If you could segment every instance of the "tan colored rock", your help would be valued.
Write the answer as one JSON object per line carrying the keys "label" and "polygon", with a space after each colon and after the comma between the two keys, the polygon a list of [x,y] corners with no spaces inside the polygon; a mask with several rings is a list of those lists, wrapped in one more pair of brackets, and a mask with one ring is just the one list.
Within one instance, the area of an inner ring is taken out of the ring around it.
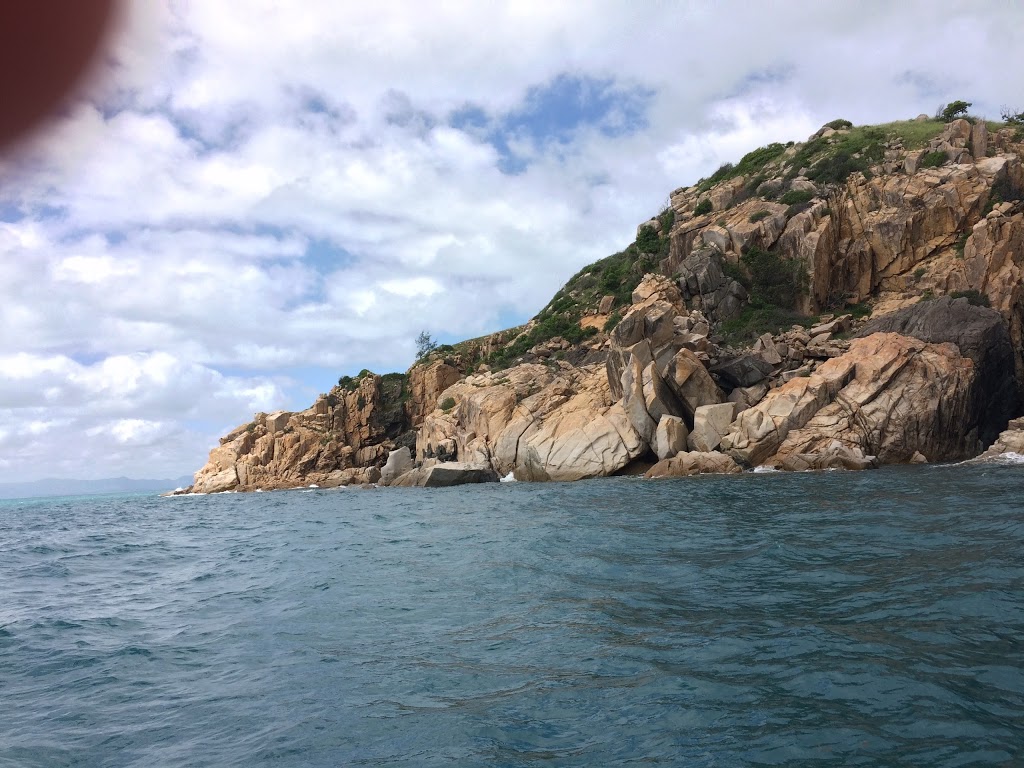
{"label": "tan colored rock", "polygon": [[746,409],[752,407],[761,401],[769,391],[768,385],[764,383],[760,383],[749,387],[738,387],[732,390],[727,398],[729,402],[735,403],[737,407],[736,412],[737,414]]}
{"label": "tan colored rock", "polygon": [[334,488],[344,486],[363,486],[373,484],[379,481],[381,477],[381,471],[375,467],[354,467],[343,470],[335,470],[319,481],[318,485],[322,488]]}
{"label": "tan colored rock", "polygon": [[920,163],[926,153],[926,150],[917,150],[915,151],[908,152],[904,160],[904,169],[906,173],[911,174],[916,173],[920,165]]}
{"label": "tan colored rock", "polygon": [[665,415],[659,421],[655,436],[654,450],[659,459],[669,458],[686,449],[689,432],[684,421],[678,416]]}
{"label": "tan colored rock", "polygon": [[687,443],[691,451],[702,452],[714,451],[720,444],[723,436],[729,432],[729,428],[735,416],[736,404],[732,402],[727,402],[719,404],[699,406],[695,411],[693,429],[687,439]]}
{"label": "tan colored rock", "polygon": [[409,384],[410,396],[408,402],[408,408],[411,425],[415,427],[421,424],[425,415],[436,408],[442,392],[461,378],[461,373],[458,369],[442,360],[435,360],[425,364],[414,366],[409,372]]}
{"label": "tan colored rock", "polygon": [[667,371],[666,382],[674,392],[681,404],[684,414],[692,420],[697,409],[702,406],[721,403],[723,399],[722,393],[703,364],[691,350],[683,348],[673,358]]}
{"label": "tan colored rock", "polygon": [[989,448],[973,461],[985,462],[1001,458],[1011,453],[1014,458],[1020,457],[1024,458],[1024,418],[1018,418],[1010,421],[1006,428]]}
{"label": "tan colored rock", "polygon": [[753,347],[754,350],[764,361],[773,366],[781,364],[783,357],[779,352],[770,333],[766,333],[757,339]]}
{"label": "tan colored rock", "polygon": [[839,391],[853,379],[855,364],[852,359],[837,358],[822,365],[814,374],[795,378],[771,392],[756,406],[741,413],[721,442],[722,450],[727,452],[741,465],[758,466],[774,454],[790,432],[803,426],[822,408],[834,400]]}
{"label": "tan colored rock", "polygon": [[657,423],[648,410],[644,387],[644,369],[649,370],[653,363],[647,362],[637,354],[642,349],[649,349],[645,342],[634,346],[634,353],[630,358],[622,377],[622,406],[628,420],[632,427],[646,443],[650,444],[653,440]]}
{"label": "tan colored rock", "polygon": [[875,457],[865,455],[862,449],[856,445],[850,446],[838,440],[833,440],[815,453],[788,453],[779,460],[776,466],[786,471],[816,471],[833,469],[856,470],[864,470],[878,467]]}
{"label": "tan colored rock", "polygon": [[736,474],[742,471],[735,461],[725,454],[714,452],[682,452],[673,457],[659,461],[644,476],[650,478],[660,478],[690,476],[701,474]]}
{"label": "tan colored rock", "polygon": [[411,452],[408,447],[404,446],[390,452],[387,460],[380,472],[380,480],[382,484],[387,485],[413,467],[413,458]]}
{"label": "tan colored rock", "polygon": [[216,493],[235,489],[238,485],[238,473],[233,465],[227,468],[214,472],[206,472],[200,471],[196,476],[192,491],[196,493]]}
{"label": "tan colored rock", "polygon": [[[491,466],[501,477],[513,471],[520,480],[570,480],[609,475],[621,469],[645,452],[648,444],[632,426],[622,405],[611,400],[606,373],[598,364],[555,374],[547,366],[526,364],[456,384],[443,394],[458,400],[460,406],[448,413],[437,410],[427,416],[417,441],[417,456],[424,459],[445,439],[455,440],[458,455]],[[643,406],[641,369],[639,402]]]}
{"label": "tan colored rock", "polygon": [[[837,442],[851,451],[859,450],[866,456],[876,456],[880,463],[907,463],[917,451],[938,460],[965,458],[976,452],[977,434],[964,434],[963,426],[972,422],[974,362],[961,356],[954,344],[930,344],[892,333],[878,333],[852,342],[849,352],[822,365],[805,383],[805,396],[797,400],[803,409],[790,408],[786,390],[797,384],[796,380],[772,393],[756,408],[742,413],[740,418],[759,413],[776,421],[775,436],[785,432],[768,464],[781,467],[790,455],[827,454]],[[732,452],[751,463],[766,455],[762,448],[773,443],[772,431],[762,424],[763,436],[749,440],[746,451]],[[750,435],[752,423],[739,425]],[[838,382],[843,385],[829,397]],[[818,397],[806,397],[816,389]],[[735,446],[739,441],[731,435]]]}
{"label": "tan colored rock", "polygon": [[390,487],[449,487],[459,485],[498,482],[498,475],[488,466],[459,462],[432,462],[408,471],[399,476],[390,483]]}
{"label": "tan colored rock", "polygon": [[276,434],[282,432],[292,414],[289,412],[278,411],[266,416],[265,422],[267,431],[271,434]]}
{"label": "tan colored rock", "polygon": [[985,121],[980,120],[972,125],[969,141],[969,147],[973,158],[978,159],[986,157],[988,149],[988,131]]}

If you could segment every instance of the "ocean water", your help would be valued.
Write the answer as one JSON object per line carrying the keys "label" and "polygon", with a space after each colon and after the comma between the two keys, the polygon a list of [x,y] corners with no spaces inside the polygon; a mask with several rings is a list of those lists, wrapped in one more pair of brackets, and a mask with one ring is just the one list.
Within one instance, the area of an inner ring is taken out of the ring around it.
{"label": "ocean water", "polygon": [[754,474],[659,481],[622,478],[567,484],[499,484],[448,489],[323,490],[169,498],[126,496],[0,502],[0,766],[930,766],[1024,766],[1024,467],[1020,466],[890,468],[866,473]]}

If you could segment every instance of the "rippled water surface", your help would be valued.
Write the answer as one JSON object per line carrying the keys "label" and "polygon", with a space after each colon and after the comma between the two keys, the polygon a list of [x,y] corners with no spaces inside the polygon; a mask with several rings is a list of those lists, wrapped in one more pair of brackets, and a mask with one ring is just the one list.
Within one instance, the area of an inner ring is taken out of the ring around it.
{"label": "rippled water surface", "polygon": [[106,497],[0,502],[0,766],[537,766],[671,765],[676,766],[1024,766],[1024,467],[930,467],[861,473],[779,474],[653,482],[625,478],[569,484],[508,484],[447,489],[345,490],[170,498]]}

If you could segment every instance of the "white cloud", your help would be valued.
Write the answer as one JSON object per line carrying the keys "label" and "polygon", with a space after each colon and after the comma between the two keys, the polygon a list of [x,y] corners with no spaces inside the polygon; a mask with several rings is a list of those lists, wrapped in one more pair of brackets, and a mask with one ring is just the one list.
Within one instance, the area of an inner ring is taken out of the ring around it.
{"label": "white cloud", "polygon": [[[539,309],[564,280],[586,263],[620,249],[673,190],[770,141],[800,139],[835,116],[866,123],[930,113],[941,102],[963,97],[991,116],[1015,95],[1024,52],[1014,41],[1024,15],[1015,5],[960,1],[824,3],[801,0],[755,5],[739,2],[640,5],[621,2],[415,5],[404,2],[250,3],[243,17],[228,0],[129,5],[109,76],[18,157],[0,161],[8,183],[0,193],[0,258],[4,265],[0,352],[9,367],[0,379],[6,447],[24,445],[23,458],[5,456],[0,480],[54,460],[68,473],[87,466],[115,475],[148,459],[187,470],[201,463],[212,434],[269,403],[278,405],[315,392],[307,368],[399,370],[411,363],[418,330],[456,338],[497,330],[501,318],[523,319]],[[603,123],[561,124],[556,113],[490,141],[504,116],[526,114],[526,98],[563,76],[611,84],[612,91],[646,95],[644,120],[631,131],[630,109],[611,107]],[[482,111],[487,127],[452,127],[447,118],[468,104]],[[61,456],[77,444],[95,465]],[[506,150],[526,166],[508,175]],[[60,424],[34,435],[28,424]]]}

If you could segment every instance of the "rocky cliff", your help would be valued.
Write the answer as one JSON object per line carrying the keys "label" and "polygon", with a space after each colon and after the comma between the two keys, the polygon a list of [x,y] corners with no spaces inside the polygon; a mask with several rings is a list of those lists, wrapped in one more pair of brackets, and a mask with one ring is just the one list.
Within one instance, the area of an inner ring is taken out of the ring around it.
{"label": "rocky cliff", "polygon": [[783,469],[864,468],[881,463],[962,459],[982,453],[1017,414],[1024,369],[1024,174],[1020,128],[960,119],[946,125],[922,118],[886,126],[857,127],[835,120],[802,143],[776,144],[759,149],[692,186],[674,191],[667,209],[639,227],[635,244],[580,271],[528,325],[438,350],[405,373],[344,379],[305,412],[262,414],[226,435],[196,476],[195,492],[376,481],[390,453],[405,446],[420,471],[451,462],[525,480],[569,480],[649,470],[652,475],[726,471],[765,464]]}

